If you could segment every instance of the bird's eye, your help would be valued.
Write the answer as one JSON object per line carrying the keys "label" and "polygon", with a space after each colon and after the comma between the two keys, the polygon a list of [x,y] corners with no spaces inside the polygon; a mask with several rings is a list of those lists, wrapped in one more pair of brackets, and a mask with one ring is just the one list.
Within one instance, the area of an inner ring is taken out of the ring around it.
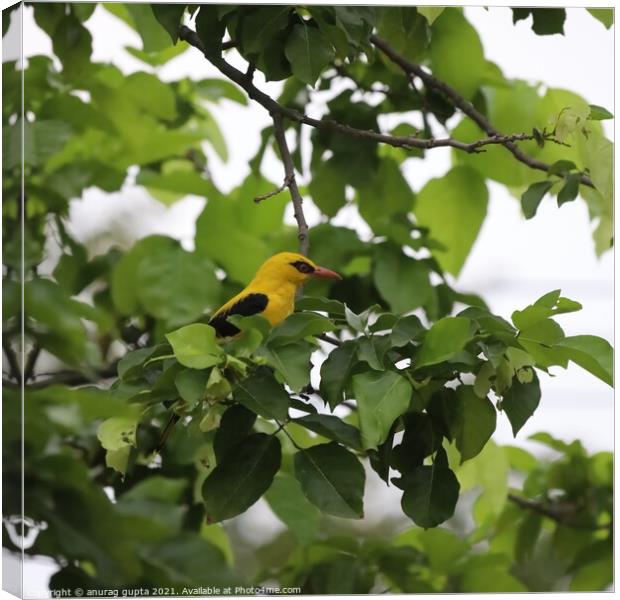
{"label": "bird's eye", "polygon": [[293,263],[290,263],[300,272],[304,274],[309,274],[313,272],[314,268],[309,264],[303,261],[297,261]]}

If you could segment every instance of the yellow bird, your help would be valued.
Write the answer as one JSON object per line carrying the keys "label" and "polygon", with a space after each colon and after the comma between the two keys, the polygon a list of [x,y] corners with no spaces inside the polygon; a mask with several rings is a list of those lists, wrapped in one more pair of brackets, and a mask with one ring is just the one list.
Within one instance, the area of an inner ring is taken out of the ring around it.
{"label": "yellow bird", "polygon": [[[227,302],[214,313],[209,322],[216,331],[216,336],[222,338],[236,336],[241,331],[235,325],[227,321],[227,317],[234,315],[249,316],[259,314],[265,317],[273,326],[283,321],[294,309],[294,302],[297,289],[311,278],[342,279],[340,275],[333,271],[317,265],[312,261],[298,253],[282,252],[271,257],[261,266],[252,280],[242,291]],[[160,452],[173,428],[180,418],[179,414],[173,413],[163,431],[155,451]]]}
{"label": "yellow bird", "polygon": [[216,311],[209,322],[214,328],[218,337],[234,336],[240,332],[239,328],[227,321],[227,317],[234,315],[249,316],[259,314],[267,319],[274,327],[293,312],[295,297],[298,287],[313,278],[341,279],[340,275],[326,268],[317,265],[312,261],[300,254],[288,252],[282,252],[271,257],[263,263],[250,283],[238,294],[232,298]]}

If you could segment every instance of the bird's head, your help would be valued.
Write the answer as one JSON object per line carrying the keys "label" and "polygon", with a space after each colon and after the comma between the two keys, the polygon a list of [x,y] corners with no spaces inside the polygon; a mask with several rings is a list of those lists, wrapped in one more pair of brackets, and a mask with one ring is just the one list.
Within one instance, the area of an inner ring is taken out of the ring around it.
{"label": "bird's head", "polygon": [[286,281],[297,286],[301,285],[310,279],[314,278],[335,279],[339,280],[343,278],[337,273],[328,269],[318,265],[308,258],[300,254],[289,252],[283,252],[270,257],[259,269],[257,276],[265,276]]}

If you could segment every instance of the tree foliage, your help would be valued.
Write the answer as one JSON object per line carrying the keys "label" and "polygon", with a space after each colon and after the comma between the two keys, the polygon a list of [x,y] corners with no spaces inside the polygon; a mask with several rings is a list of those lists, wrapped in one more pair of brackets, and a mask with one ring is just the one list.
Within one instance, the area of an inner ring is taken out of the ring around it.
{"label": "tree foliage", "polygon": [[[542,433],[534,438],[554,451],[554,459],[543,462],[519,447],[498,447],[491,439],[499,419],[508,419],[516,437],[542,401],[539,378],[571,361],[612,386],[612,351],[608,341],[592,335],[566,336],[555,317],[582,307],[556,289],[509,315],[494,315],[480,296],[458,290],[455,282],[486,218],[489,181],[500,183],[521,199],[524,216],[531,219],[547,196],[557,196],[558,207],[581,198],[588,204],[598,254],[611,247],[612,147],[598,122],[613,115],[571,92],[507,78],[485,55],[478,34],[459,8],[99,4],[138,33],[143,47],[125,49],[145,66],[127,77],[114,65],[92,61],[93,37],[86,26],[93,4],[33,4],[35,23],[51,37],[55,57],[31,56],[22,72],[14,62],[3,62],[5,101],[3,107],[4,348],[11,375],[4,383],[5,514],[20,514],[20,377],[25,378],[25,515],[47,525],[27,552],[51,557],[60,565],[51,587],[113,588],[254,585],[272,581],[310,593],[541,591],[603,589],[611,583],[612,454],[588,454],[577,440],[569,444]],[[283,221],[287,197],[260,170],[267,147],[288,152],[267,128],[246,180],[224,195],[209,177],[205,143],[224,161],[230,150],[209,108],[220,101],[248,105],[247,94],[284,120],[295,170],[310,182],[299,191],[322,212],[323,222],[310,230],[310,256],[345,275],[344,282],[308,284],[294,314],[272,330],[261,317],[238,318],[241,337],[219,344],[207,316],[247,282],[265,257],[297,245],[297,230]],[[93,186],[114,193],[126,183],[130,167],[137,167],[135,182],[166,206],[191,193],[206,198],[191,252],[169,237],[155,235],[94,255],[68,228],[69,204]],[[366,481],[379,477],[392,492],[410,526],[381,536],[355,534],[346,521],[363,518]],[[252,527],[243,514],[262,497],[285,528],[276,540],[257,549],[254,564],[244,569],[234,528]],[[420,162],[436,146],[452,147],[452,168],[415,193],[402,173],[406,161]],[[181,53],[201,51],[224,78],[160,80],[159,69]],[[564,9],[514,9],[514,22],[532,15],[535,34],[563,33]],[[364,238],[330,221],[343,207],[355,207],[372,234]],[[252,80],[255,70],[283,86],[278,99],[261,96]],[[320,120],[307,117],[303,109],[317,91],[326,92],[326,112]],[[54,357],[62,366],[50,377],[37,370],[38,355]],[[248,73],[237,72],[225,58],[232,47],[249,63]],[[171,413],[179,419],[158,456],[154,450]],[[22,315],[25,320],[26,365],[16,361]],[[388,132],[379,132],[386,113],[398,123]],[[310,143],[301,143],[301,127],[311,127]],[[421,130],[411,124],[411,111],[422,117]],[[49,266],[50,243],[61,257]],[[21,195],[22,130],[25,194]],[[608,15],[591,12],[608,27]],[[21,114],[20,78],[25,90]]]}

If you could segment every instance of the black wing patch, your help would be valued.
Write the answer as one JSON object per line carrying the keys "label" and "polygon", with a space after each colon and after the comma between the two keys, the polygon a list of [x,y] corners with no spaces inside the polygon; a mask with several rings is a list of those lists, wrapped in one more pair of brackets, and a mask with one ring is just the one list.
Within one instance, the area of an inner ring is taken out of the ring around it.
{"label": "black wing patch", "polygon": [[232,315],[251,316],[263,312],[268,304],[268,299],[267,295],[260,293],[252,293],[242,298],[224,312],[219,313],[212,318],[209,323],[216,331],[217,337],[226,337],[233,336],[239,333],[240,329],[233,324],[227,321],[227,317]]}

